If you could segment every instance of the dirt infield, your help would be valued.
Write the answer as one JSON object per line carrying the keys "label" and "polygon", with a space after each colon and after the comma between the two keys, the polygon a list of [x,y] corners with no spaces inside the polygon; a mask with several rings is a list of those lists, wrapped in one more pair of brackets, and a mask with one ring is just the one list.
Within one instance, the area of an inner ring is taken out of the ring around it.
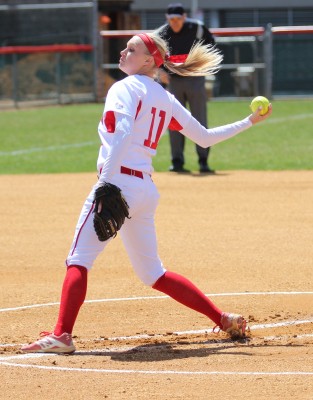
{"label": "dirt infield", "polygon": [[116,238],[98,259],[89,277],[87,300],[80,313],[74,332],[77,352],[69,356],[43,355],[25,355],[20,352],[20,345],[38,338],[39,331],[52,330],[56,319],[61,286],[65,271],[64,264],[82,203],[95,179],[95,174],[0,176],[1,194],[0,339],[0,399],[147,399],[151,400],[192,399],[313,399],[313,245],[313,171],[293,172],[265,172],[230,171],[214,176],[155,174],[154,179],[162,196],[156,218],[160,254],[167,268],[189,277],[224,310],[243,313],[248,319],[251,331],[245,341],[232,342],[222,334],[212,333],[213,322],[142,284],[133,273],[120,239]]}

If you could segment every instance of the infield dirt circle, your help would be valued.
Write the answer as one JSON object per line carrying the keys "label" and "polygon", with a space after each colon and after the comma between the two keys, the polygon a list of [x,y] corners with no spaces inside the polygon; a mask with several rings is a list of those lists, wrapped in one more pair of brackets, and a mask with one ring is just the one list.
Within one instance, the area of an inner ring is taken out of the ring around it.
{"label": "infield dirt circle", "polygon": [[188,277],[223,310],[242,313],[249,320],[250,332],[245,340],[232,342],[222,333],[212,333],[213,323],[204,316],[186,308],[141,283],[133,272],[119,237],[113,240],[108,248],[97,260],[89,276],[87,300],[81,310],[74,331],[77,353],[68,356],[21,354],[20,345],[35,340],[40,332],[52,330],[56,320],[61,287],[65,272],[64,261],[70,245],[81,206],[96,178],[95,174],[0,176],[1,192],[0,348],[0,399],[147,399],[152,400],[185,399],[313,399],[313,245],[313,171],[267,172],[229,171],[210,176],[157,173],[153,176],[161,196],[156,218],[160,255],[166,267]]}

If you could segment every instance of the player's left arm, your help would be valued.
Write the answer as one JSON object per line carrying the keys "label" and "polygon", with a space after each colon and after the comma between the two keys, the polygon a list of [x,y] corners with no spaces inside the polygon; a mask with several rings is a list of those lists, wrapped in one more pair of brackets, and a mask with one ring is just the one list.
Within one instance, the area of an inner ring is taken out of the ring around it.
{"label": "player's left arm", "polygon": [[263,115],[259,115],[261,110],[257,109],[254,113],[243,119],[230,124],[208,129],[203,126],[179,103],[175,100],[174,105],[174,112],[173,116],[175,120],[176,130],[179,130],[182,134],[190,139],[197,144],[205,148],[206,148],[230,138],[249,128],[254,124],[261,122],[268,118],[272,112],[272,106],[270,105],[267,113]]}

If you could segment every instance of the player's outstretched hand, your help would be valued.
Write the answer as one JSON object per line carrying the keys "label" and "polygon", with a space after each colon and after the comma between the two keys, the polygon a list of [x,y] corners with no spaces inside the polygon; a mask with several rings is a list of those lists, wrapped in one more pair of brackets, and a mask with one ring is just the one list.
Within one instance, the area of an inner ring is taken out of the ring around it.
{"label": "player's outstretched hand", "polygon": [[272,104],[269,104],[268,110],[266,114],[262,115],[260,115],[260,111],[262,111],[262,107],[259,107],[254,113],[249,116],[251,122],[254,124],[261,122],[268,118],[272,113]]}

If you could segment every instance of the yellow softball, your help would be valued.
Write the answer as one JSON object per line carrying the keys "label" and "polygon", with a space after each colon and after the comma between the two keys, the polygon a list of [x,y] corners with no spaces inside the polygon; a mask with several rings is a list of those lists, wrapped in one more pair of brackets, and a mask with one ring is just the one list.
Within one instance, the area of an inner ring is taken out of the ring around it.
{"label": "yellow softball", "polygon": [[260,96],[256,96],[252,101],[250,105],[250,108],[254,113],[261,105],[262,109],[260,112],[260,115],[263,115],[267,113],[269,105],[269,101],[266,97]]}

